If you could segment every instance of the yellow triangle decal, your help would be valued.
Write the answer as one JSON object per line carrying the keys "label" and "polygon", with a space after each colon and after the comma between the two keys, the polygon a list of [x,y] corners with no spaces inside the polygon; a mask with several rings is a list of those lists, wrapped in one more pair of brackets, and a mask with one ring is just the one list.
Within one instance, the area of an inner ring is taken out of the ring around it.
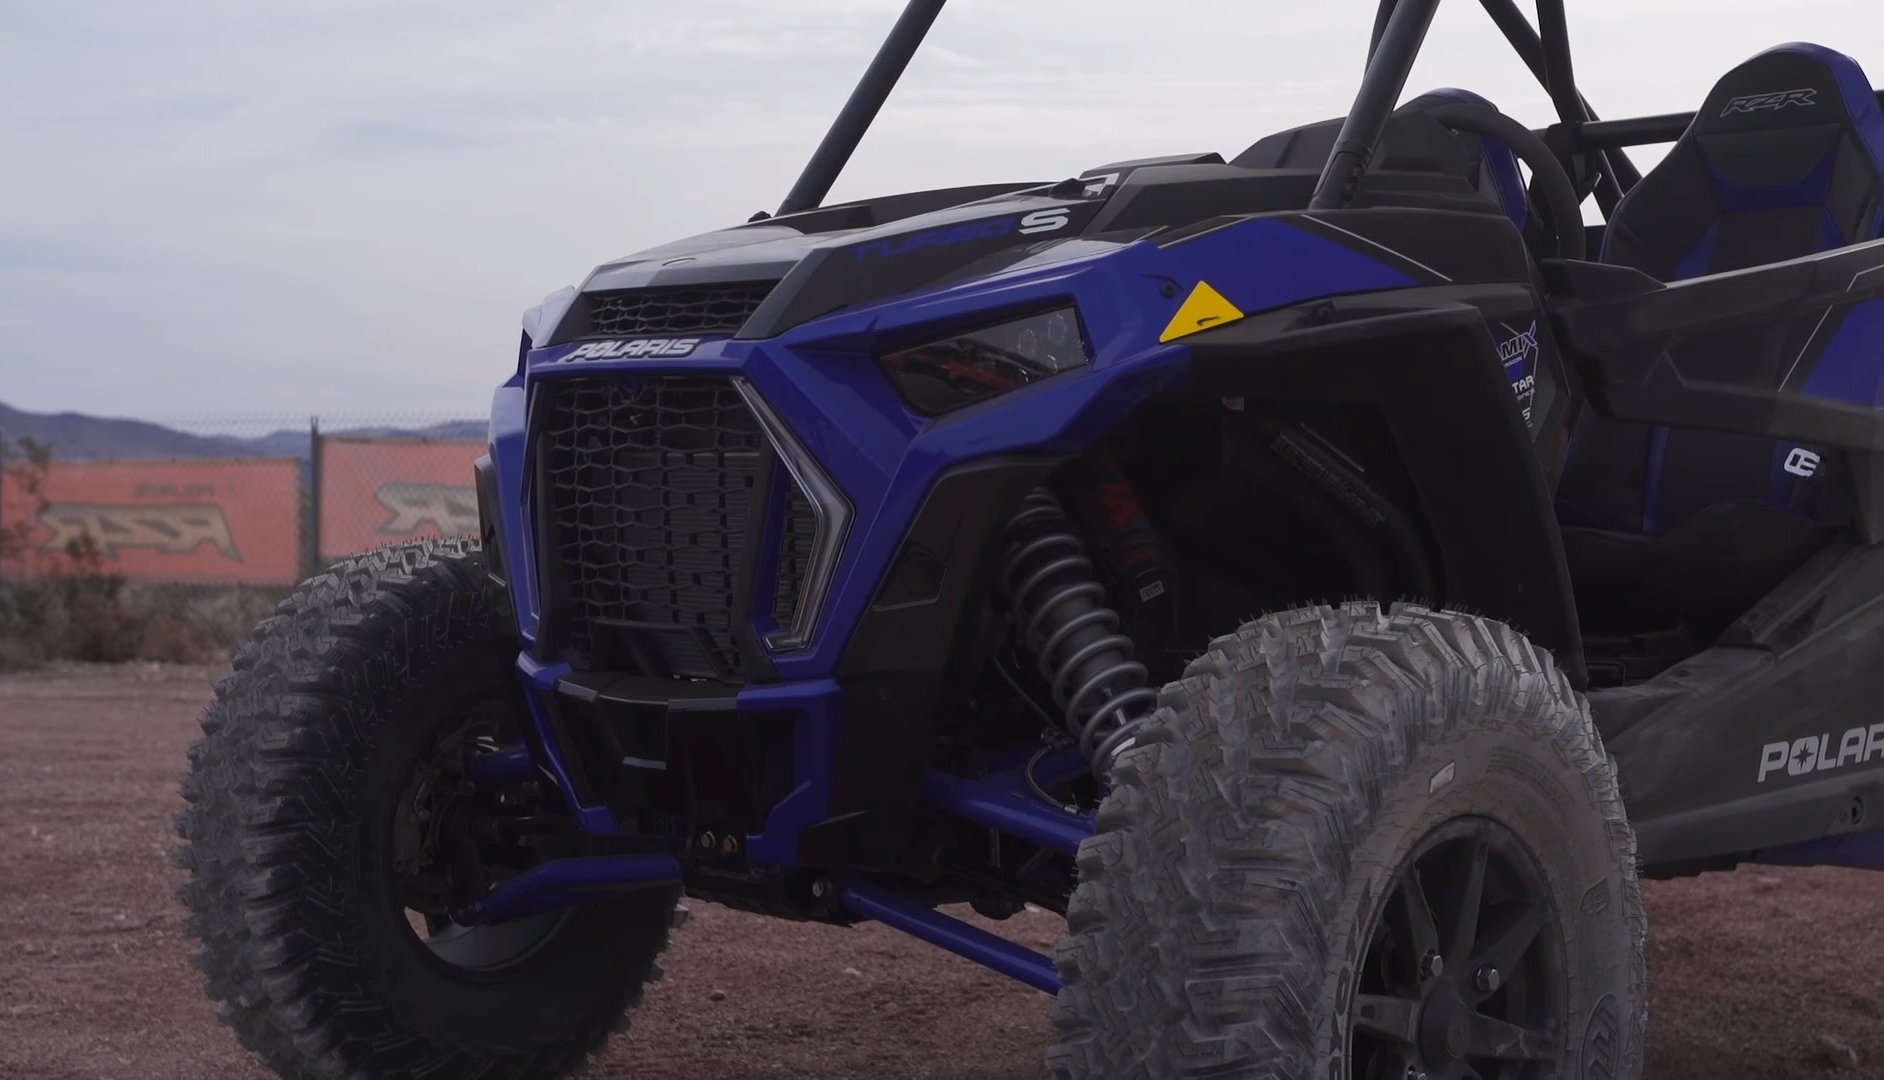
{"label": "yellow triangle decal", "polygon": [[1206,282],[1200,281],[1175,314],[1159,338],[1160,343],[1167,343],[1176,339],[1240,320],[1245,314]]}

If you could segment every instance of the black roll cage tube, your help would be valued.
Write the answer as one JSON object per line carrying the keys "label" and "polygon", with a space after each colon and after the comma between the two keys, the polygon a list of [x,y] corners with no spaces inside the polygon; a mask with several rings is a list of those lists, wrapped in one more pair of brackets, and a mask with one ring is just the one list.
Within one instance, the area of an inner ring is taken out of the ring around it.
{"label": "black roll cage tube", "polygon": [[[1536,132],[1563,162],[1581,197],[1593,193],[1606,217],[1641,177],[1623,148],[1676,141],[1693,121],[1693,112],[1611,121],[1600,121],[1576,87],[1564,0],[1535,0],[1539,24],[1534,28],[1514,0],[1480,0],[1481,5],[1552,99],[1559,122]],[[1417,57],[1440,0],[1379,0],[1363,78],[1314,193],[1310,210],[1346,207],[1366,170]],[[827,195],[947,0],[910,0],[779,209],[781,215],[818,207]]]}
{"label": "black roll cage tube", "polygon": [[910,0],[777,212],[780,216],[819,206],[899,79],[947,0]]}

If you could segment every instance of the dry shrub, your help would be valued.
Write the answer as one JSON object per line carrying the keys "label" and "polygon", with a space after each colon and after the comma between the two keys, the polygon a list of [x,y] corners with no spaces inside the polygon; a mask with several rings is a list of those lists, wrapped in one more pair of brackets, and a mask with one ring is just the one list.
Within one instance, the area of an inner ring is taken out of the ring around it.
{"label": "dry shrub", "polygon": [[206,587],[128,583],[110,575],[87,574],[0,585],[0,670],[18,669],[53,660],[105,662],[143,661],[207,663],[222,662],[286,594],[287,589],[246,586]]}
{"label": "dry shrub", "polygon": [[53,458],[51,448],[30,439],[0,439],[0,472],[11,478],[24,506],[0,532],[0,593],[0,671],[28,667],[52,660],[115,662],[138,660],[187,663],[221,661],[286,594],[287,589],[245,586],[204,587],[131,583],[111,572],[104,551],[89,533],[67,541],[62,552],[34,551],[31,561],[42,576],[25,577],[30,542],[46,504],[44,489]]}

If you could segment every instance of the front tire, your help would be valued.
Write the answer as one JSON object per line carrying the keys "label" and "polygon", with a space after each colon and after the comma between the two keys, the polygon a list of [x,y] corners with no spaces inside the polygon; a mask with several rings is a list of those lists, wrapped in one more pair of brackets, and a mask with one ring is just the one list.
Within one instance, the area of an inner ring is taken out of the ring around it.
{"label": "front tire", "polygon": [[217,688],[185,778],[179,861],[191,874],[179,890],[209,994],[244,1046],[286,1077],[475,1076],[487,1080],[553,1077],[569,1071],[605,1038],[653,977],[674,916],[676,890],[651,888],[549,916],[491,927],[456,928],[435,912],[421,930],[408,914],[423,854],[418,822],[440,821],[461,781],[438,771],[441,749],[463,746],[471,727],[505,713],[513,671],[499,651],[481,553],[475,541],[430,541],[386,549],[350,560],[307,582],[257,629]]}
{"label": "front tire", "polygon": [[1060,1039],[1047,1058],[1054,1077],[1199,1077],[1280,1080],[1584,1080],[1637,1080],[1646,1028],[1645,924],[1634,853],[1614,774],[1583,702],[1547,657],[1510,629],[1483,619],[1414,607],[1361,604],[1303,609],[1258,620],[1216,643],[1164,692],[1150,728],[1119,761],[1093,837],[1084,843],[1058,964],[1064,987],[1054,1007]]}

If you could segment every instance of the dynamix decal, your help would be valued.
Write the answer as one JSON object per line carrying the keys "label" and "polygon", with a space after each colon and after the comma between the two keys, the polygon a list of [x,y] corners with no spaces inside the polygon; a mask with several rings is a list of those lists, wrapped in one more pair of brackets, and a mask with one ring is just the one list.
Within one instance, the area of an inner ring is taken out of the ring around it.
{"label": "dynamix decal", "polygon": [[1719,115],[1724,116],[1737,113],[1751,113],[1765,111],[1777,111],[1791,106],[1808,107],[1816,104],[1816,89],[1805,88],[1736,97],[1730,100]]}
{"label": "dynamix decal", "polygon": [[1053,232],[1066,227],[1071,221],[1071,207],[1057,207],[1031,212],[1016,218],[1002,218],[969,223],[868,242],[854,249],[854,259],[860,262],[876,257],[900,256],[924,249],[948,246],[1012,234],[1030,235]]}
{"label": "dynamix decal", "polygon": [[559,362],[654,358],[678,358],[690,355],[702,343],[700,338],[644,338],[640,339],[600,341],[585,343],[560,358]]}
{"label": "dynamix decal", "polygon": [[1501,328],[1510,336],[1497,344],[1497,354],[1504,365],[1527,425],[1532,422],[1532,407],[1536,390],[1536,368],[1539,351],[1538,326],[1534,320],[1527,329],[1521,330],[1502,324]]}
{"label": "dynamix decal", "polygon": [[388,482],[376,490],[375,498],[396,516],[380,528],[381,534],[404,535],[415,532],[429,522],[447,537],[476,533],[479,526],[475,489],[468,485],[408,482]]}
{"label": "dynamix decal", "polygon": [[85,543],[88,539],[104,557],[113,558],[120,548],[152,548],[163,554],[188,555],[206,542],[231,561],[242,561],[220,505],[114,505],[87,503],[59,503],[47,505],[40,517],[40,522],[54,531],[41,550],[48,553],[65,553],[70,545]]}
{"label": "dynamix decal", "polygon": [[1796,740],[1769,743],[1762,747],[1757,782],[1764,783],[1770,775],[1783,769],[1787,775],[1796,777],[1810,773],[1828,771],[1854,764],[1860,764],[1884,754],[1884,722],[1866,727],[1851,728],[1836,736],[1832,733],[1805,736]]}

